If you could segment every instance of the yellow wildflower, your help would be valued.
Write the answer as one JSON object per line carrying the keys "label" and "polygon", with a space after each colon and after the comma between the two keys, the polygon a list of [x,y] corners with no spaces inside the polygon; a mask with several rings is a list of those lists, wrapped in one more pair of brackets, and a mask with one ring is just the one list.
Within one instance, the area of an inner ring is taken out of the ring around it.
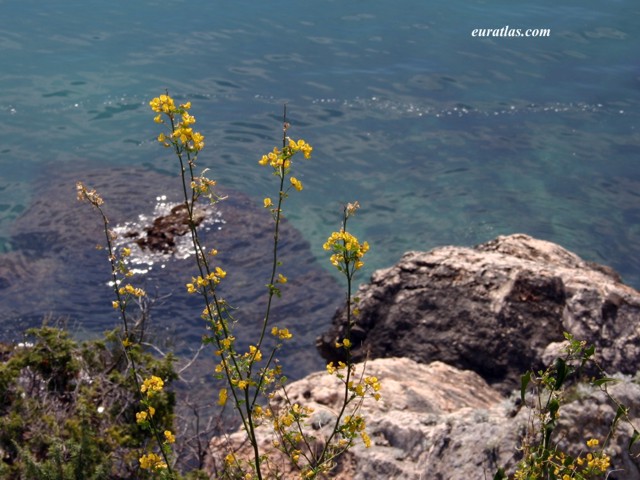
{"label": "yellow wildflower", "polygon": [[186,112],[182,114],[182,125],[186,127],[194,123],[196,123],[196,121],[195,117]]}
{"label": "yellow wildflower", "polygon": [[225,271],[219,267],[216,267],[215,270],[216,275],[220,278],[225,278],[227,274],[226,271]]}
{"label": "yellow wildflower", "polygon": [[361,244],[355,236],[348,232],[341,230],[338,232],[333,232],[323,246],[324,250],[332,251],[333,255],[330,258],[331,263],[340,269],[344,268],[348,264],[353,264],[355,269],[361,268],[364,264],[361,260],[363,256],[369,251],[369,245],[366,241]]}
{"label": "yellow wildflower", "polygon": [[299,180],[294,177],[290,177],[290,182],[294,187],[297,191],[301,191],[303,189],[303,185],[302,184]]}
{"label": "yellow wildflower", "polygon": [[251,345],[249,347],[249,352],[255,361],[261,361],[262,359],[262,355],[261,351],[255,346]]}
{"label": "yellow wildflower", "polygon": [[163,94],[151,100],[149,104],[151,108],[154,112],[161,113],[170,114],[174,113],[176,109],[173,99],[168,95]]}
{"label": "yellow wildflower", "polygon": [[144,380],[142,385],[141,385],[140,389],[142,393],[147,393],[149,396],[156,392],[162,391],[164,385],[164,381],[160,378],[156,376],[152,376],[149,378]]}
{"label": "yellow wildflower", "polygon": [[123,287],[120,287],[118,291],[120,295],[124,295],[126,294],[131,295],[137,297],[142,297],[146,295],[146,293],[143,289],[134,287],[130,284],[128,284]]}
{"label": "yellow wildflower", "polygon": [[150,453],[142,456],[139,460],[141,468],[148,470],[152,470],[166,469],[167,465],[160,456],[154,453]]}
{"label": "yellow wildflower", "polygon": [[263,199],[264,208],[268,208],[272,206],[273,204],[272,200],[268,197],[267,197]]}
{"label": "yellow wildflower", "polygon": [[219,392],[218,399],[218,405],[223,406],[226,404],[227,398],[227,390],[226,388],[222,388]]}
{"label": "yellow wildflower", "polygon": [[237,385],[241,390],[245,390],[248,387],[249,383],[248,381],[244,380],[239,380],[238,382],[237,380]]}
{"label": "yellow wildflower", "polygon": [[371,440],[368,434],[364,431],[363,430],[360,434],[364,444],[366,448],[370,448],[371,446]]}
{"label": "yellow wildflower", "polygon": [[276,336],[281,339],[290,339],[294,336],[286,329],[288,328],[280,329],[277,327],[273,327],[271,331],[272,336]]}
{"label": "yellow wildflower", "polygon": [[166,443],[175,443],[175,437],[171,431],[167,430],[165,430],[164,433],[164,435]]}

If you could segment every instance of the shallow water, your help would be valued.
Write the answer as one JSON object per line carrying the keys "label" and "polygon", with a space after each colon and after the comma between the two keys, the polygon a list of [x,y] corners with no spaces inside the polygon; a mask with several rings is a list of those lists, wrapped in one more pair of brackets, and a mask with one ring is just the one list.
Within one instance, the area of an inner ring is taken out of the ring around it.
{"label": "shallow water", "polygon": [[[640,287],[640,168],[640,67],[638,63],[640,8],[631,0],[560,5],[548,0],[521,3],[454,0],[438,6],[417,2],[296,2],[142,1],[126,4],[93,1],[48,3],[0,0],[0,14],[12,20],[0,26],[0,121],[0,250],[14,251],[13,224],[39,196],[35,181],[45,175],[81,176],[87,165],[107,168],[130,165],[161,173],[174,171],[173,159],[154,140],[158,132],[147,101],[167,89],[177,98],[190,101],[207,144],[200,161],[221,184],[249,195],[258,202],[276,189],[267,171],[256,166],[257,158],[280,142],[282,105],[287,102],[293,137],[303,137],[314,146],[314,159],[294,166],[306,189],[291,199],[288,217],[310,243],[312,253],[328,267],[321,245],[328,234],[338,226],[340,203],[357,200],[364,206],[351,226],[372,245],[362,281],[375,269],[391,265],[404,251],[448,244],[474,245],[502,234],[520,232],[557,242],[587,259],[613,266],[631,286]],[[472,29],[505,27],[551,28],[550,38],[472,38]],[[154,184],[140,183],[152,199],[162,193]],[[62,303],[51,308],[83,322]],[[87,281],[100,281],[99,272]]]}

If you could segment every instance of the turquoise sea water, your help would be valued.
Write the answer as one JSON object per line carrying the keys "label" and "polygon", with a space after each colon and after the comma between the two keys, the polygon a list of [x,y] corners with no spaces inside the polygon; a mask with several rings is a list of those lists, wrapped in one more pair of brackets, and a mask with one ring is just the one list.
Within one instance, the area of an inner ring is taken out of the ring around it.
{"label": "turquoise sea water", "polygon": [[[0,0],[0,170],[0,252],[12,251],[11,225],[39,195],[33,182],[42,175],[66,174],[86,165],[106,168],[131,165],[161,172],[172,170],[172,159],[158,146],[148,100],[167,89],[180,100],[191,99],[198,126],[208,142],[200,161],[222,185],[244,192],[258,201],[273,192],[267,173],[255,162],[280,141],[282,104],[287,103],[294,138],[303,137],[315,147],[313,160],[298,167],[305,190],[291,200],[289,218],[311,243],[313,254],[324,258],[321,244],[336,227],[341,203],[358,200],[363,207],[352,228],[372,245],[365,274],[394,263],[406,250],[425,250],[444,244],[473,245],[500,235],[519,232],[556,242],[587,259],[613,266],[630,285],[640,288],[640,7],[635,0],[539,1],[286,1],[257,2],[136,0],[131,2]],[[550,28],[549,38],[473,38],[473,28]],[[64,314],[63,304],[50,307]],[[144,185],[154,197],[153,185]]]}

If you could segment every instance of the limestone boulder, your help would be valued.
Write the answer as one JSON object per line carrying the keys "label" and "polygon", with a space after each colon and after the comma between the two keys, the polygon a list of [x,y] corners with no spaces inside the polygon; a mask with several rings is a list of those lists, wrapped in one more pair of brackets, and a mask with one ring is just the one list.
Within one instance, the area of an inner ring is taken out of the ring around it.
{"label": "limestone boulder", "polygon": [[[458,368],[476,372],[505,394],[518,386],[521,374],[528,369],[541,367],[555,356],[567,332],[596,346],[598,362],[608,371],[634,375],[640,364],[640,292],[622,283],[618,275],[609,268],[586,261],[558,245],[521,234],[500,237],[472,248],[448,246],[425,252],[408,252],[392,267],[373,273],[370,283],[361,286],[357,294],[360,313],[351,332],[354,358],[359,362],[367,358],[406,357],[422,363],[441,361]],[[337,340],[345,337],[346,312],[341,308],[334,317],[331,328],[317,339],[318,350],[329,361],[343,360],[344,350],[335,347]]]}
{"label": "limestone boulder", "polygon": [[[382,386],[380,400],[366,399],[360,413],[364,415],[372,442],[369,449],[359,440],[348,453],[339,458],[334,469],[327,477],[336,480],[369,480],[374,479],[421,480],[428,479],[445,480],[492,479],[500,467],[512,476],[521,457],[522,440],[529,434],[534,412],[531,408],[533,398],[522,404],[519,395],[504,397],[474,372],[461,370],[440,362],[422,364],[406,358],[375,359],[356,367],[380,379]],[[585,441],[590,438],[599,438],[603,443],[618,408],[601,390],[578,383],[571,390],[571,396],[561,408],[560,420],[551,440],[571,455],[585,454]],[[340,382],[325,372],[317,372],[289,385],[287,390],[289,399],[313,409],[305,432],[316,437],[315,447],[326,439],[340,405]],[[640,465],[637,445],[629,453],[627,446],[634,428],[622,422],[614,436],[604,449],[611,458],[610,480],[640,480]],[[221,472],[226,453],[234,452],[237,457],[250,459],[252,452],[243,431],[239,430],[212,439],[206,464],[207,472]],[[257,429],[261,451],[270,458],[271,474],[277,469],[284,479],[300,478],[299,473],[273,445],[276,438],[269,426],[265,425]],[[637,425],[640,420],[640,385],[632,378],[620,376],[620,381],[609,387],[609,393],[628,408],[632,422]],[[282,400],[274,400],[274,408],[281,406]]]}

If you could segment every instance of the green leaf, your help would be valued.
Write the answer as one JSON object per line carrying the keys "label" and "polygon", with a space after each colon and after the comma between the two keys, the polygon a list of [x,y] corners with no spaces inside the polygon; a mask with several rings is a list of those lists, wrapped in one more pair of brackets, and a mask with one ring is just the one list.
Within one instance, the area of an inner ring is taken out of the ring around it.
{"label": "green leaf", "polygon": [[525,400],[526,389],[531,379],[531,371],[527,371],[524,375],[521,376],[521,399],[523,403]]}
{"label": "green leaf", "polygon": [[557,358],[555,364],[557,375],[556,373],[556,378],[555,389],[560,389],[566,378],[569,370],[565,361],[561,358]]}
{"label": "green leaf", "polygon": [[640,432],[634,429],[633,433],[630,439],[628,446],[628,450],[630,450],[633,445],[640,437]]}
{"label": "green leaf", "polygon": [[499,468],[495,475],[494,474],[493,480],[504,480],[508,479],[508,478],[503,468]]}
{"label": "green leaf", "polygon": [[628,411],[628,409],[623,405],[618,405],[617,411],[614,419],[612,423],[615,426],[620,417],[624,416],[622,415],[627,415]]}
{"label": "green leaf", "polygon": [[552,420],[552,421],[556,418],[558,410],[559,410],[560,404],[558,400],[554,398],[549,403],[548,410],[549,408],[549,414]]}
{"label": "green leaf", "polygon": [[593,385],[598,387],[607,383],[615,382],[619,382],[620,380],[615,378],[607,377],[603,377],[598,379],[597,379],[592,382]]}

